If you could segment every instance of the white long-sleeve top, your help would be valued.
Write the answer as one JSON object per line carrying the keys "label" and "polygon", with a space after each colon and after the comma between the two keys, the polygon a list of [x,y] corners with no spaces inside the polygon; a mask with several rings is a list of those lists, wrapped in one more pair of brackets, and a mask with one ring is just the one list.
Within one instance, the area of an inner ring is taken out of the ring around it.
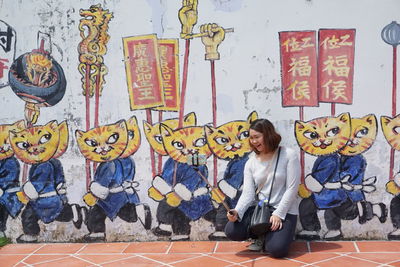
{"label": "white long-sleeve top", "polygon": [[[298,215],[298,208],[300,199],[298,196],[298,187],[300,183],[300,163],[296,152],[292,149],[281,146],[281,150],[269,204],[275,208],[275,210],[272,214],[284,219],[287,213]],[[264,181],[266,176],[268,177],[258,196],[260,200],[264,200],[268,198],[272,183],[273,174],[275,167],[275,162],[273,159],[266,161],[261,161],[257,159],[256,155],[253,151],[250,155],[248,160],[245,165],[244,173],[243,190],[241,195],[235,208],[238,213],[239,218],[243,218],[244,213],[253,202],[258,185]],[[274,164],[270,169],[269,167],[270,172],[268,174],[268,167],[270,164]]]}

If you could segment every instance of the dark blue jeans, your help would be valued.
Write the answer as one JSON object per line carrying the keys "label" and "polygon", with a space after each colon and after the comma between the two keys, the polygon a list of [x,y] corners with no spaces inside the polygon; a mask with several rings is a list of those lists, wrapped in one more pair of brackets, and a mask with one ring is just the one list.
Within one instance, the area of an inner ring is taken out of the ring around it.
{"label": "dark blue jeans", "polygon": [[[275,231],[271,231],[266,234],[264,246],[268,253],[269,252],[272,257],[279,258],[284,257],[288,254],[290,245],[294,238],[297,220],[297,215],[287,214],[285,220],[283,220],[283,224],[282,229]],[[250,238],[256,239],[257,237],[249,231],[249,226],[254,207],[250,207],[245,213],[242,220],[234,222],[229,222],[226,224],[225,231],[226,236],[231,240],[236,241],[244,241]]]}

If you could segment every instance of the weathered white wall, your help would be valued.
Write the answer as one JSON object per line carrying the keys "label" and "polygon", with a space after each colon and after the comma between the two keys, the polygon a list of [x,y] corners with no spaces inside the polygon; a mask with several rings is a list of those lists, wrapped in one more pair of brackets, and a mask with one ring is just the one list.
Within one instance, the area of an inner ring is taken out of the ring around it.
{"label": "weathered white wall", "polygon": [[[281,81],[278,31],[317,30],[323,28],[356,28],[356,38],[353,101],[353,105],[336,105],[336,114],[349,111],[352,116],[359,117],[372,113],[378,117],[391,114],[392,62],[392,48],[382,41],[380,34],[383,27],[394,20],[399,20],[400,1],[394,0],[360,0],[356,1],[338,0],[331,1],[313,0],[249,1],[241,0],[198,0],[198,21],[194,31],[198,33],[199,25],[206,23],[216,23],[225,28],[234,28],[234,33],[228,33],[219,48],[221,59],[216,62],[217,106],[217,125],[237,119],[244,120],[253,109],[262,117],[268,118],[276,124],[285,145],[297,148],[293,126],[295,120],[300,118],[298,108],[282,108],[281,103]],[[146,119],[144,111],[130,111],[122,46],[122,37],[155,33],[161,38],[179,38],[181,26],[178,17],[181,1],[153,0],[64,1],[50,0],[0,0],[0,19],[12,26],[17,32],[17,56],[37,48],[36,39],[37,31],[50,32],[53,43],[53,56],[64,69],[67,82],[66,95],[55,107],[42,108],[38,124],[44,124],[51,120],[67,120],[70,130],[70,141],[68,150],[60,159],[64,166],[69,202],[84,205],[82,197],[85,193],[85,169],[84,160],[78,149],[74,136],[75,129],[85,129],[84,98],[81,93],[81,77],[77,69],[79,63],[77,47],[80,41],[78,26],[80,18],[79,9],[87,9],[90,5],[99,3],[115,15],[109,24],[110,39],[107,54],[103,57],[109,70],[100,103],[100,124],[107,124],[136,115],[141,128],[141,122]],[[199,126],[212,122],[210,74],[209,62],[204,60],[204,47],[199,38],[191,41],[185,113],[192,111],[196,113]],[[377,190],[367,195],[372,202],[384,202],[388,207],[392,196],[384,190],[388,180],[390,148],[379,128],[375,145],[365,154],[368,164],[366,176],[377,176]],[[140,201],[150,204],[155,225],[156,203],[146,195],[151,182],[149,147],[142,132],[141,147],[133,157],[137,167],[135,179],[140,182]],[[345,238],[360,238],[384,239],[393,228],[389,217],[385,224],[381,224],[375,219],[361,226],[353,221],[343,221],[342,230]],[[107,221],[107,236],[109,240],[153,240],[158,239],[149,230],[146,234],[138,223],[130,224],[118,219],[113,222]],[[10,123],[24,118],[24,102],[16,96],[9,87],[0,89],[0,124]],[[76,230],[71,223],[60,223],[42,224],[41,241],[60,241],[77,240],[87,233],[85,226],[80,230]],[[211,224],[201,219],[193,224],[191,239],[205,239],[212,230]],[[330,115],[330,104],[322,104],[318,107],[304,109],[305,120]],[[20,218],[8,220],[6,235],[14,239],[21,234]],[[306,173],[310,172],[315,158],[306,155]],[[183,68],[184,41],[180,39],[180,50],[181,72]],[[222,176],[225,163],[221,161],[219,170]],[[164,117],[177,117],[175,113]],[[396,156],[395,167],[400,163]],[[213,167],[209,164],[210,174]]]}

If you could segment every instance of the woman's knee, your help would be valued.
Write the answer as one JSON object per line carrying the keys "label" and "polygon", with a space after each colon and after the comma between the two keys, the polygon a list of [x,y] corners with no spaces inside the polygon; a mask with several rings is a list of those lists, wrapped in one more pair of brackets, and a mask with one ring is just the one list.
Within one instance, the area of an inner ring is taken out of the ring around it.
{"label": "woman's knee", "polygon": [[279,246],[278,246],[274,245],[276,246],[267,247],[267,251],[268,251],[271,257],[278,258],[282,258],[288,255],[289,249],[288,245],[284,246],[283,245]]}
{"label": "woman's knee", "polygon": [[247,239],[247,233],[244,232],[242,228],[241,230],[239,226],[238,228],[237,225],[233,222],[228,222],[225,227],[225,231],[224,231],[227,238],[234,241],[242,241]]}

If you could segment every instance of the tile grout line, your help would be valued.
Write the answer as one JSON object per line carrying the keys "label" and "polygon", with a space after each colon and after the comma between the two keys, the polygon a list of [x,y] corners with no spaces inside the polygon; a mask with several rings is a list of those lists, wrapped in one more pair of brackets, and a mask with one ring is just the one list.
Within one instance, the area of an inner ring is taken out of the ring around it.
{"label": "tile grout line", "polygon": [[212,255],[213,254],[207,255],[208,254],[203,254],[203,256],[210,257],[216,259],[220,261],[222,261],[232,264],[238,264],[235,262],[233,262],[226,259],[221,259]]}
{"label": "tile grout line", "polygon": [[310,242],[308,241],[306,242],[308,253],[311,253],[311,249]]}
{"label": "tile grout line", "polygon": [[353,244],[357,252],[358,253],[362,252],[360,251],[358,246],[355,240],[354,242],[353,240]]}
{"label": "tile grout line", "polygon": [[79,255],[71,254],[69,254],[70,256],[76,259],[78,259],[91,264],[95,266],[102,266],[98,264],[97,264],[85,259],[79,257]]}
{"label": "tile grout line", "polygon": [[388,263],[382,263],[376,262],[372,260],[361,258],[360,258],[356,256],[354,256],[350,254],[346,255],[345,256],[347,257],[361,260],[373,263],[380,265],[384,265],[382,264],[386,265]]}
{"label": "tile grout line", "polygon": [[173,267],[173,266],[167,263],[162,262],[154,259],[148,258],[140,254],[137,254],[139,255],[135,255],[138,257],[149,260],[153,262],[159,263],[165,265]]}
{"label": "tile grout line", "polygon": [[309,264],[316,264],[329,261],[333,259],[340,258],[340,257],[344,257],[347,253],[341,254],[343,253],[333,253],[337,255],[338,256],[334,256],[330,258],[326,259],[325,259],[311,263]]}
{"label": "tile grout line", "polygon": [[212,252],[214,254],[215,254],[219,245],[219,242],[215,242],[214,248]]}
{"label": "tile grout line", "polygon": [[165,254],[169,254],[170,251],[172,247],[173,243],[174,242],[170,242],[170,244],[165,253]]}
{"label": "tile grout line", "polygon": [[[36,263],[34,263],[34,265],[38,264],[47,263],[60,260],[68,258],[68,257],[72,255],[70,254],[62,254],[62,256],[60,255],[62,257],[55,259],[42,259],[44,260]],[[24,263],[25,264],[29,266],[33,266],[32,264]],[[42,254],[36,254],[34,255],[30,255],[29,257],[31,256],[40,255]]]}
{"label": "tile grout line", "polygon": [[126,246],[121,252],[123,254],[125,254],[126,249],[133,243],[129,242],[128,242]]}
{"label": "tile grout line", "polygon": [[77,254],[88,246],[88,244],[84,244],[79,250],[74,253],[75,254]]}
{"label": "tile grout line", "polygon": [[[175,261],[174,261],[168,264],[173,264],[183,262],[187,260],[189,260],[199,258],[203,256],[202,254],[196,253],[192,253],[196,255],[191,258],[189,259],[183,259]],[[198,254],[197,256],[196,254]]]}
{"label": "tile grout line", "polygon": [[133,258],[139,256],[137,255],[132,255],[128,256],[128,254],[126,258],[119,259],[115,259],[103,262],[100,264],[94,264],[97,266],[104,266],[101,264],[107,264],[119,261],[128,259]]}
{"label": "tile grout line", "polygon": [[26,264],[21,262],[23,262],[37,251],[44,247],[46,245],[44,244],[43,244],[35,250],[30,253],[26,254],[27,255],[16,264],[17,265],[19,263]]}

